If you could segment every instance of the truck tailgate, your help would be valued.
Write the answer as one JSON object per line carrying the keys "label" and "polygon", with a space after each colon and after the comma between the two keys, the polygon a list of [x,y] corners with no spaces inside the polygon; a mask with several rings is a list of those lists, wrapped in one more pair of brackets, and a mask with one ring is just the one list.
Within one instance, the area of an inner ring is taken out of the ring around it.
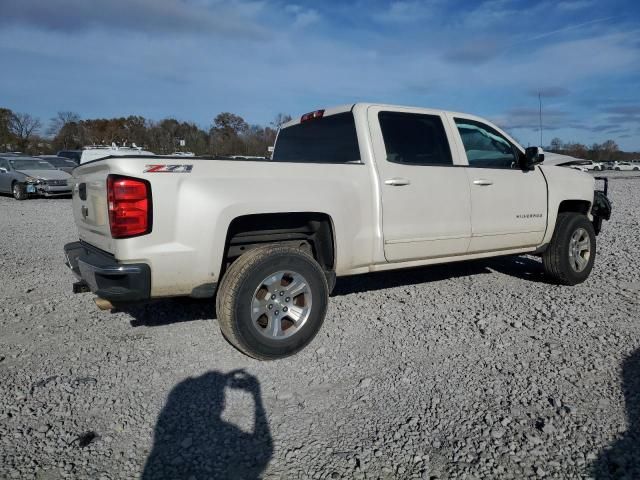
{"label": "truck tailgate", "polygon": [[111,235],[109,222],[107,192],[107,177],[109,173],[108,162],[97,162],[92,164],[79,166],[73,172],[73,192],[72,203],[74,219],[78,230],[80,239],[106,252],[114,253],[114,243]]}

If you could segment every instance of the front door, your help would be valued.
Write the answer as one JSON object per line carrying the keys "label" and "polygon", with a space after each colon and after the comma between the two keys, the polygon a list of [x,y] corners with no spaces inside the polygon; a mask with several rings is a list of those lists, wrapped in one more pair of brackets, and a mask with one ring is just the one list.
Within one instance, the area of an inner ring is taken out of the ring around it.
{"label": "front door", "polygon": [[373,106],[367,111],[379,179],[382,202],[382,219],[385,257],[388,262],[398,262],[464,254],[467,250],[471,235],[470,214],[470,194],[465,169],[459,162],[450,142],[450,128],[440,112],[417,109],[401,109]]}
{"label": "front door", "polygon": [[469,167],[466,169],[471,196],[472,212],[471,219],[472,235],[468,253],[475,253],[537,246],[541,243],[546,229],[547,217],[547,188],[545,179],[539,167],[524,172],[519,166],[518,159],[520,152],[507,138],[494,128],[482,122],[453,114],[450,119],[459,133],[459,139],[465,151]]}

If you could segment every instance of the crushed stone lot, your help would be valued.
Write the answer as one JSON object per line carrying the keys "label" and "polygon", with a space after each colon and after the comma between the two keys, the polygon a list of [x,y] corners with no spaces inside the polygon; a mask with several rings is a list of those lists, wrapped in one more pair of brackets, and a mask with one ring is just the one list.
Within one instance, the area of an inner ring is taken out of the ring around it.
{"label": "crushed stone lot", "polygon": [[19,202],[4,196],[0,202],[0,478],[40,479],[205,478],[329,479],[536,478],[640,478],[640,175],[609,172],[613,215],[598,238],[596,265],[588,281],[573,288],[546,284],[538,257],[510,257],[339,279],[322,329],[310,346],[295,357],[273,362],[257,362],[239,353],[224,340],[217,327],[213,300],[168,299],[112,312],[98,311],[90,294],[71,294],[72,275],[63,264],[63,244],[77,240],[69,199],[35,199]]}

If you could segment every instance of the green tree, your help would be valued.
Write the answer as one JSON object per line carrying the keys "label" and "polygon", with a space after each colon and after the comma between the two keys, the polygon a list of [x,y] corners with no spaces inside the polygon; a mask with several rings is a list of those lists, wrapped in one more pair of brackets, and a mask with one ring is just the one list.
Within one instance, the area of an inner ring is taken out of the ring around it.
{"label": "green tree", "polygon": [[9,127],[11,118],[13,113],[10,109],[0,108],[0,150],[5,150],[11,147],[13,138]]}
{"label": "green tree", "polygon": [[243,118],[237,115],[227,112],[222,112],[215,117],[210,131],[210,136],[212,148],[214,153],[224,155],[247,154],[246,146],[240,136],[249,130],[249,126]]}

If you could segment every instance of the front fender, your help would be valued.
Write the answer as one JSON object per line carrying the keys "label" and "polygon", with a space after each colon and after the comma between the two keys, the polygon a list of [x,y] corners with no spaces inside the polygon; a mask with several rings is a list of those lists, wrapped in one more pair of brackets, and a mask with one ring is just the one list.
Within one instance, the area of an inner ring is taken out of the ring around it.
{"label": "front fender", "polygon": [[590,174],[571,169],[565,167],[540,165],[540,167],[544,175],[547,182],[548,196],[548,217],[547,230],[543,240],[543,244],[550,242],[554,231],[560,206],[563,201],[570,200],[576,200],[588,203],[587,215],[592,222],[593,216],[590,211],[594,201],[595,180]]}

